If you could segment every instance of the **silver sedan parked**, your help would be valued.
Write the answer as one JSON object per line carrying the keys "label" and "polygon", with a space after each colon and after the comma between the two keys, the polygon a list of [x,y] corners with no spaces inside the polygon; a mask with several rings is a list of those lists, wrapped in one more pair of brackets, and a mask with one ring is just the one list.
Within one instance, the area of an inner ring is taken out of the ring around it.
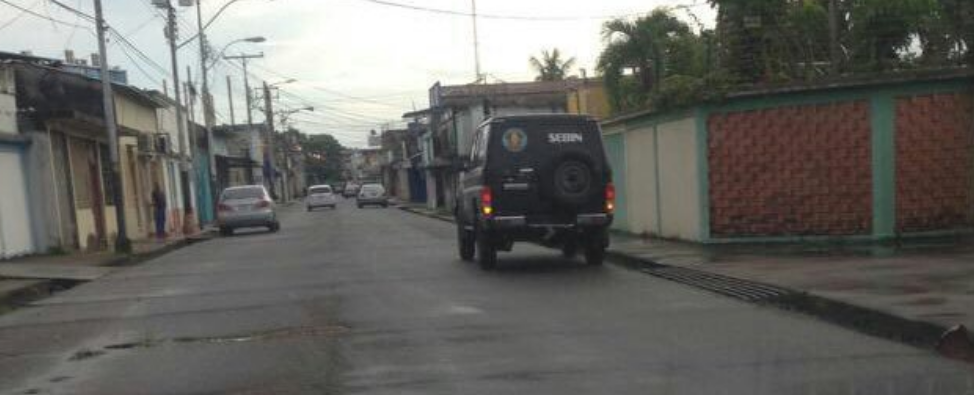
{"label": "silver sedan parked", "polygon": [[266,189],[260,185],[250,185],[227,188],[223,191],[218,202],[218,224],[221,235],[232,235],[235,229],[249,227],[266,227],[273,232],[279,231],[280,226],[276,214],[276,207]]}

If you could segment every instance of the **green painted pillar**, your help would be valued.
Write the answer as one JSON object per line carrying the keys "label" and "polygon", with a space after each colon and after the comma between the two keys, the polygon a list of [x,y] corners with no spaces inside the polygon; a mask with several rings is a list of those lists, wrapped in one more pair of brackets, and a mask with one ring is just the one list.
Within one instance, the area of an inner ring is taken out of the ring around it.
{"label": "green painted pillar", "polygon": [[615,215],[612,227],[619,230],[629,231],[626,176],[627,167],[626,166],[625,145],[626,132],[622,132],[610,135],[607,135],[603,138],[609,163],[613,171],[613,180],[616,190],[616,206]]}
{"label": "green painted pillar", "polygon": [[895,199],[896,194],[895,179],[895,105],[893,95],[878,95],[871,98],[871,145],[872,187],[873,195],[872,202],[873,226],[872,233],[874,239],[888,239],[895,237],[895,220],[896,216]]}

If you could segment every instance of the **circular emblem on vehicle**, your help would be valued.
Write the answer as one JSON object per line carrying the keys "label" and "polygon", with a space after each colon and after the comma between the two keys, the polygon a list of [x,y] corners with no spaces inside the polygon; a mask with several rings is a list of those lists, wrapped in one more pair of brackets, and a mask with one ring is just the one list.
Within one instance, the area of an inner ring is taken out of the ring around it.
{"label": "circular emblem on vehicle", "polygon": [[526,133],[522,129],[516,128],[506,130],[502,137],[503,146],[509,151],[515,153],[523,151],[526,147],[528,142]]}

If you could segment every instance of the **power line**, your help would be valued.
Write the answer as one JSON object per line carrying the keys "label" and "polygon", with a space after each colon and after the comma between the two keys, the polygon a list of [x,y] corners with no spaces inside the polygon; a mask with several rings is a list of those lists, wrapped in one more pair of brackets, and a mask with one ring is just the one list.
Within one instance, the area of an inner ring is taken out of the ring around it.
{"label": "power line", "polygon": [[118,48],[123,54],[133,65],[136,69],[152,83],[154,87],[160,87],[158,82],[155,76],[151,75],[144,69],[137,62],[126,49],[126,48],[119,44],[113,45]]}
{"label": "power line", "polygon": [[135,28],[125,33],[126,36],[131,36],[136,34],[142,30],[155,20],[159,18],[159,14],[155,14],[150,16],[150,18],[141,23]]}
{"label": "power line", "polygon": [[[307,86],[312,89],[338,96],[347,99],[361,102],[374,104],[394,108],[400,108],[394,105],[361,97],[357,97],[340,92],[311,85],[303,84],[301,85]],[[255,67],[268,73],[284,79],[294,79],[301,81],[295,78],[289,77],[259,65],[255,65]]]}
{"label": "power line", "polygon": [[469,18],[474,16],[484,19],[508,20],[523,21],[568,21],[591,20],[604,20],[636,16],[646,14],[642,12],[636,13],[596,16],[554,16],[550,17],[540,16],[505,15],[497,14],[486,14],[480,13],[474,14],[469,12],[426,7],[383,0],[358,0],[384,6],[423,12]]}
{"label": "power line", "polygon": [[87,14],[77,9],[64,4],[56,0],[47,0],[50,2],[61,8],[66,10],[74,14],[91,22],[95,22],[95,17]]}
{"label": "power line", "polygon": [[155,62],[153,59],[144,53],[127,39],[119,32],[113,28],[109,27],[108,31],[113,37],[138,55],[139,58],[143,60],[143,62],[152,67],[164,75],[168,75],[169,70]]}
{"label": "power line", "polygon": [[[21,18],[26,14],[26,10],[21,10],[18,14],[0,26],[0,31],[8,27],[17,21]],[[41,3],[42,0],[38,0],[32,5],[27,8],[31,9],[34,8]]]}
{"label": "power line", "polygon": [[[368,115],[351,112],[310,100],[288,91],[279,89],[282,94],[290,97],[303,103],[303,105],[309,105],[313,107],[327,109],[337,114],[333,114],[352,120],[357,121],[373,122],[380,123],[387,122],[390,120],[372,117]],[[267,79],[248,71],[248,76],[262,81]],[[220,59],[220,61],[224,62],[242,71],[242,66]],[[289,78],[279,74],[262,68],[263,70],[282,78]]]}
{"label": "power line", "polygon": [[41,14],[29,9],[11,2],[7,0],[0,0],[0,3],[5,4],[27,14],[31,15],[35,17],[47,20],[54,23],[62,25],[71,27],[86,28],[91,28],[88,26],[80,25],[78,24],[61,20],[45,15]]}
{"label": "power line", "polygon": [[313,106],[318,105],[322,108],[328,109],[335,112],[341,113],[351,118],[360,118],[360,120],[369,121],[373,120],[382,122],[386,121],[386,119],[370,116],[371,115],[361,114],[341,109],[328,105],[320,104],[297,95],[291,92],[281,90],[280,92],[284,95],[304,103],[304,104]]}

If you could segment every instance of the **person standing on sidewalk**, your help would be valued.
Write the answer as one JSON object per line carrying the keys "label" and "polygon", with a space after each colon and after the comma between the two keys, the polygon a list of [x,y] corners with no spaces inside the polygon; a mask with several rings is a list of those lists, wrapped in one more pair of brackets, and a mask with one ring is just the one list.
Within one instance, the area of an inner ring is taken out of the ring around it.
{"label": "person standing on sidewalk", "polygon": [[166,196],[162,191],[158,183],[155,183],[152,193],[152,205],[153,205],[157,239],[161,240],[165,238],[166,230],[167,204]]}

